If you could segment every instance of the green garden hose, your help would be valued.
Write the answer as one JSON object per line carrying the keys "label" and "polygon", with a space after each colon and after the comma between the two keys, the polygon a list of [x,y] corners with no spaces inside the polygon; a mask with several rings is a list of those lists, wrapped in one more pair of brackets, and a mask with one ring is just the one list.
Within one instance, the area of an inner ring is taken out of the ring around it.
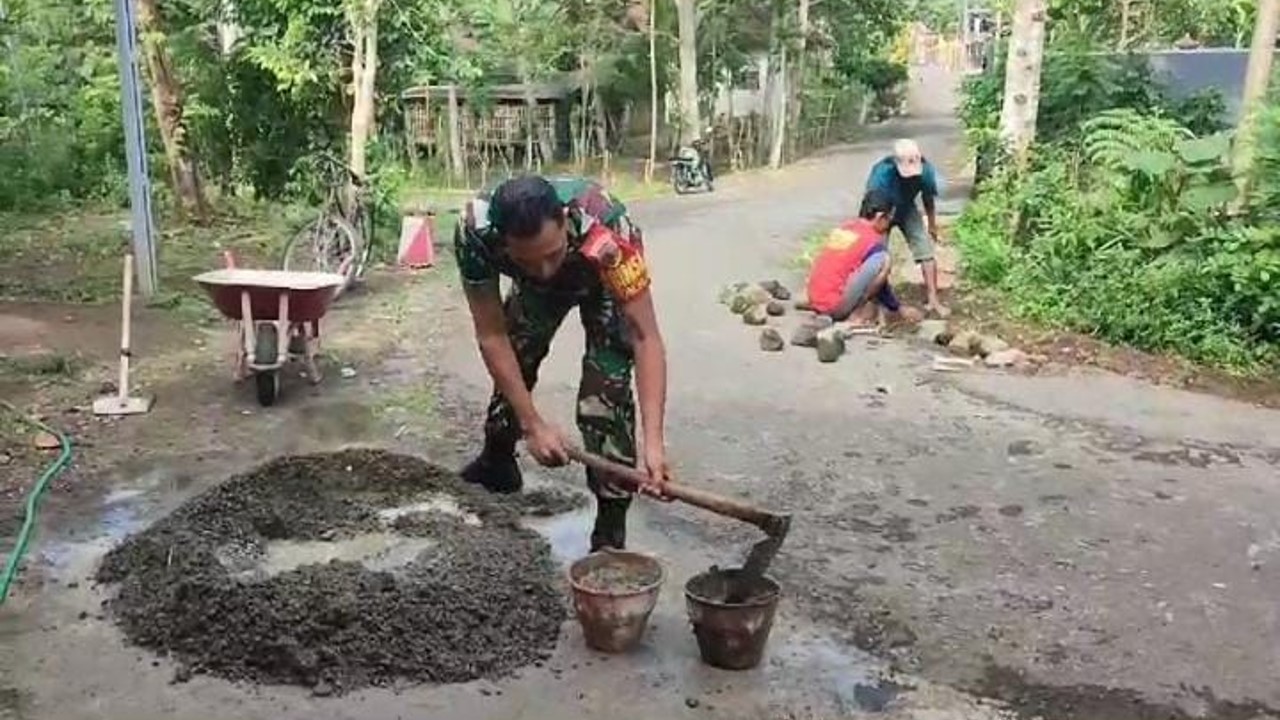
{"label": "green garden hose", "polygon": [[10,589],[26,551],[34,528],[39,503],[49,483],[66,468],[72,458],[72,447],[70,439],[66,434],[22,413],[9,403],[0,401],[0,408],[12,413],[23,422],[31,427],[50,434],[58,439],[61,450],[56,460],[46,467],[26,497],[24,519],[14,547],[8,557],[3,573],[0,577],[0,606],[6,601]]}

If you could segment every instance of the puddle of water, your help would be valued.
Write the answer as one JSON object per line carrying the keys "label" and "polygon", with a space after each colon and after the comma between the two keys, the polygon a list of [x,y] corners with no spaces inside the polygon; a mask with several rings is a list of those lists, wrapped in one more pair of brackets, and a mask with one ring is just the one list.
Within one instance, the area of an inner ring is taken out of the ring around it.
{"label": "puddle of water", "polygon": [[590,535],[594,518],[594,509],[588,508],[548,518],[526,519],[525,525],[542,535],[551,546],[552,555],[559,563],[566,565],[590,554]]}
{"label": "puddle of water", "polygon": [[479,516],[463,509],[454,497],[446,494],[435,494],[420,502],[379,510],[379,516],[384,522],[389,524],[403,516],[421,513],[439,512],[460,518],[465,524],[478,527],[483,524]]}
{"label": "puddle of water", "polygon": [[38,552],[41,562],[48,567],[73,573],[78,573],[80,566],[88,564],[129,535],[141,529],[144,524],[136,501],[144,494],[140,491],[123,490],[110,493],[104,501],[105,506],[85,539],[73,540],[67,539],[44,543]]}
{"label": "puddle of water", "polygon": [[69,537],[42,544],[37,556],[46,566],[60,570],[69,570],[90,563],[126,537],[142,529],[145,524],[144,518],[160,493],[184,489],[191,481],[191,476],[174,471],[170,468],[162,467],[143,471],[130,484],[112,490],[101,498],[101,510],[91,526],[78,537]]}
{"label": "puddle of water", "polygon": [[369,533],[346,539],[331,541],[278,541],[268,544],[265,551],[252,568],[239,572],[242,577],[258,578],[276,575],[306,565],[327,563],[333,560],[358,562],[373,571],[392,571],[403,567],[414,561],[423,552],[438,544],[430,538],[406,537],[390,533]]}
{"label": "puddle of water", "polygon": [[103,504],[107,506],[111,506],[138,499],[144,494],[142,489],[117,489],[107,494],[103,499]]}

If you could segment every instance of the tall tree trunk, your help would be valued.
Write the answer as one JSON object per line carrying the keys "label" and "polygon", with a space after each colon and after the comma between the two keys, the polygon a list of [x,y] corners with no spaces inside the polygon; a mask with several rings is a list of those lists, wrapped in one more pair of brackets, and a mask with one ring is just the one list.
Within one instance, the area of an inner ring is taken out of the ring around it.
{"label": "tall tree trunk", "polygon": [[1121,13],[1120,32],[1117,49],[1122,52],[1127,51],[1130,40],[1130,25],[1132,21],[1132,6],[1133,0],[1119,0]]}
{"label": "tall tree trunk", "polygon": [[679,35],[679,69],[680,73],[679,94],[681,124],[679,138],[681,145],[686,145],[699,136],[702,130],[699,105],[699,93],[697,73],[697,28],[698,22],[696,0],[675,0],[677,10]]}
{"label": "tall tree trunk", "polygon": [[810,0],[798,0],[797,15],[799,34],[789,85],[788,125],[790,129],[788,145],[790,158],[796,157],[801,125],[802,95],[804,85],[807,55],[807,40],[810,29]]}
{"label": "tall tree trunk", "polygon": [[787,131],[788,103],[789,90],[788,85],[788,57],[787,48],[784,43],[779,50],[775,84],[776,104],[772,114],[773,120],[770,124],[771,135],[768,164],[771,169],[779,169],[783,162],[783,148]]}
{"label": "tall tree trunk", "polygon": [[769,141],[774,124],[777,101],[778,81],[776,49],[779,41],[778,22],[776,16],[770,21],[769,40],[769,54],[765,62],[760,111],[760,131],[753,149],[756,159],[769,157]]}
{"label": "tall tree trunk", "polygon": [[367,146],[375,130],[375,83],[378,65],[378,37],[377,14],[381,0],[354,0],[349,12],[353,49],[351,65],[353,97],[350,132],[349,163],[351,170],[362,179],[368,175]]}
{"label": "tall tree trunk", "polygon": [[463,144],[459,101],[456,83],[448,86],[447,97],[447,117],[450,163],[454,178],[462,178],[465,173],[466,167]]}
{"label": "tall tree trunk", "polygon": [[1046,0],[1016,0],[1013,14],[1005,80],[1003,105],[1000,122],[1000,136],[1006,148],[1020,165],[1026,162],[1028,152],[1035,138],[1046,25]]}
{"label": "tall tree trunk", "polygon": [[658,126],[658,104],[659,94],[657,72],[656,43],[656,0],[650,0],[648,10],[648,43],[650,86],[650,124],[648,157],[645,167],[645,182],[649,183],[653,181],[654,166],[656,161]]}
{"label": "tall tree trunk", "polygon": [[173,63],[155,0],[137,0],[138,22],[147,68],[147,78],[152,92],[153,106],[161,136],[173,190],[179,201],[179,207],[184,215],[202,221],[207,220],[209,209],[198,167],[188,144],[184,116],[185,108],[182,87],[173,69]]}
{"label": "tall tree trunk", "polygon": [[580,91],[579,125],[575,134],[575,143],[577,150],[575,154],[575,162],[580,171],[585,165],[587,157],[591,154],[589,150],[591,120],[590,115],[593,84],[590,79],[591,75],[586,53],[585,51],[579,55],[579,67],[583,80]]}
{"label": "tall tree trunk", "polygon": [[1257,111],[1266,98],[1269,87],[1278,30],[1280,30],[1280,0],[1260,0],[1258,7],[1242,95],[1242,114],[1237,131],[1233,164],[1233,174],[1237,179],[1241,204],[1249,191],[1253,159]]}
{"label": "tall tree trunk", "polygon": [[530,82],[525,75],[522,84],[524,88],[525,110],[525,148],[524,169],[530,172],[534,167],[534,162],[537,130],[535,129],[537,102],[533,94]]}
{"label": "tall tree trunk", "polygon": [[605,107],[598,91],[592,94],[592,102],[595,118],[594,124],[596,136],[596,142],[602,156],[604,168],[608,169],[610,152],[609,141],[608,118]]}
{"label": "tall tree trunk", "polygon": [[535,147],[537,147],[537,131],[535,125],[536,119],[537,101],[533,93],[532,82],[532,73],[523,59],[517,59],[517,74],[521,84],[525,104],[524,111],[525,148],[524,167],[526,173],[534,168]]}

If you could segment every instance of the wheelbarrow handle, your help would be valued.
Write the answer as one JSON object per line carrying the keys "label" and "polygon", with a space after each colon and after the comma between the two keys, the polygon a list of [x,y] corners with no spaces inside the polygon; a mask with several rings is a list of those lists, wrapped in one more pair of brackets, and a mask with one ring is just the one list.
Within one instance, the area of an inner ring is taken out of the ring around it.
{"label": "wheelbarrow handle", "polygon": [[[783,517],[726,497],[674,483],[670,481],[664,485],[664,493],[668,497],[711,512],[752,524],[771,535],[785,522]],[[649,476],[640,470],[622,465],[574,447],[568,447],[568,454],[571,459],[587,467],[609,475],[611,480],[634,492],[650,482]]]}

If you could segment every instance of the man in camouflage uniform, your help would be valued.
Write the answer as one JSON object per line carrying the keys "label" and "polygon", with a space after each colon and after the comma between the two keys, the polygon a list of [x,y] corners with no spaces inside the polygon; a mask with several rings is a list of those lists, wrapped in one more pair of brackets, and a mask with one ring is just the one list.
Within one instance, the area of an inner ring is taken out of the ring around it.
{"label": "man in camouflage uniform", "polygon": [[[524,176],[510,179],[468,203],[455,235],[455,252],[483,360],[495,385],[484,428],[484,451],[463,470],[463,478],[495,492],[519,492],[523,481],[515,456],[515,444],[523,436],[528,451],[542,466],[561,466],[568,461],[565,436],[537,412],[531,396],[539,368],[563,319],[577,306],[586,338],[577,406],[577,423],[586,450],[631,467],[641,461],[652,483],[645,489],[660,496],[663,483],[668,479],[663,423],[666,388],[665,348],[656,322],[640,230],[631,223],[624,205],[595,183],[584,179]],[[586,480],[598,503],[591,550],[625,547],[625,518],[632,496],[589,469]],[[631,377],[635,366],[643,436],[644,458],[638,458]],[[513,281],[505,300],[500,297],[499,278],[505,275]]]}

